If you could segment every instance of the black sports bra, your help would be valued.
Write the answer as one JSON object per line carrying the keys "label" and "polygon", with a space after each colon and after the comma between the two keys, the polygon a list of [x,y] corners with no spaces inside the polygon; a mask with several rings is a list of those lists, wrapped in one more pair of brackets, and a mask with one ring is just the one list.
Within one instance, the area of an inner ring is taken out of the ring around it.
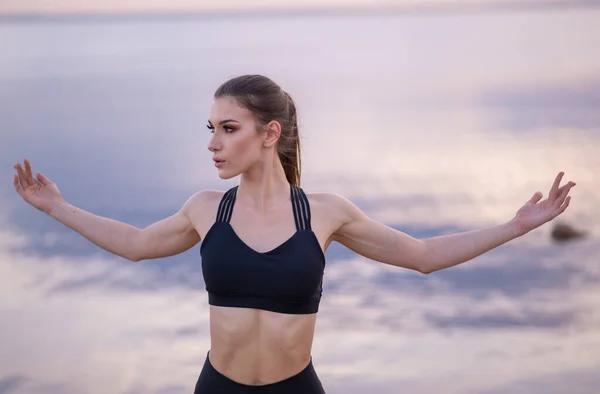
{"label": "black sports bra", "polygon": [[290,191],[296,231],[289,239],[268,252],[257,252],[240,239],[230,224],[238,186],[234,187],[226,192],[220,202],[216,220],[207,233],[201,245],[202,270],[210,305],[230,307],[242,307],[260,309],[289,314],[308,314],[317,313],[322,293],[322,284],[325,265],[325,255],[311,227],[311,215],[308,199],[301,188],[290,185]]}

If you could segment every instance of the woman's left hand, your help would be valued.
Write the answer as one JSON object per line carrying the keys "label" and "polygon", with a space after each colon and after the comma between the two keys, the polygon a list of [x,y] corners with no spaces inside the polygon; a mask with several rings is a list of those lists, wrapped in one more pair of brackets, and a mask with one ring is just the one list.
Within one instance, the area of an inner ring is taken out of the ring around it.
{"label": "woman's left hand", "polygon": [[518,210],[514,220],[518,228],[520,233],[524,234],[538,227],[547,222],[552,220],[564,212],[569,205],[571,199],[568,195],[572,187],[577,184],[571,181],[561,187],[560,184],[565,172],[560,172],[556,177],[550,191],[547,199],[540,201],[543,195],[540,191],[536,192],[529,201],[528,201]]}

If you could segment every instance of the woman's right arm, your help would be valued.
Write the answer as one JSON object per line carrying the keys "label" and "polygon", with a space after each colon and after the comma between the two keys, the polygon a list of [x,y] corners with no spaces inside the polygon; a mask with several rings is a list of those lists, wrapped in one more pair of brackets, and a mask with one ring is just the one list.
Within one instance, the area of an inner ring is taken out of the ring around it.
{"label": "woman's right arm", "polygon": [[114,254],[132,261],[159,258],[175,255],[190,249],[200,241],[200,237],[188,217],[189,206],[194,200],[194,196],[175,214],[143,229],[115,220],[96,215],[76,207],[62,200],[54,206],[49,215],[80,234],[96,245]]}
{"label": "woman's right arm", "polygon": [[202,204],[202,192],[198,193],[191,197],[177,213],[163,220],[153,224],[143,229],[115,220],[96,215],[74,206],[63,200],[57,187],[53,182],[40,173],[34,178],[29,160],[25,160],[24,169],[19,162],[15,167],[17,173],[14,177],[14,186],[23,199],[38,209],[44,212],[80,234],[101,248],[121,257],[134,261],[171,256],[188,250],[201,240],[190,219],[190,211],[201,208],[197,205]]}

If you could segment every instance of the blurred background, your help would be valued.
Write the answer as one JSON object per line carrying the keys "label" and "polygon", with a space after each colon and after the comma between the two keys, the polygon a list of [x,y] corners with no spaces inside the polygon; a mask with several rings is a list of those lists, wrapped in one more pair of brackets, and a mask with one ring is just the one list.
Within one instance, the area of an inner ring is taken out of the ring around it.
{"label": "blurred background", "polygon": [[345,0],[247,2],[184,0],[91,1],[59,0],[49,2],[6,0],[0,2],[0,233],[0,394],[191,393],[209,348],[207,298],[200,268],[199,246],[178,256],[135,264],[111,255],[21,201],[12,185],[13,164],[27,158],[59,186],[66,200],[86,210],[143,227],[174,213],[192,193],[205,188],[227,189],[237,182],[219,180],[206,147],[210,135],[205,126],[214,90],[229,77],[256,72],[271,77],[293,96],[298,106],[303,147],[303,188],[308,191],[329,191],[345,195],[373,218],[416,237],[428,237],[503,223],[538,189],[546,195],[556,174],[563,169],[566,180],[577,181],[570,208],[557,221],[587,233],[586,237],[560,242],[553,239],[554,222],[462,265],[425,276],[367,260],[335,244],[328,249],[324,289],[312,359],[328,394],[395,393],[597,393],[600,389],[600,224],[600,109],[600,8],[593,1],[388,1],[379,3]]}

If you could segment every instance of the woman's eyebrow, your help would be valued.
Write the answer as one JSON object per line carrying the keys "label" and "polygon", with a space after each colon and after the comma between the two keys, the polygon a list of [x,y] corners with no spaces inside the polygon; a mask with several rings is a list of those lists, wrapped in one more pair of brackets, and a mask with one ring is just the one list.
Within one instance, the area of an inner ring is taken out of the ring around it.
{"label": "woman's eyebrow", "polygon": [[[235,122],[235,123],[239,123],[239,121],[232,119],[227,119],[220,121],[219,124],[222,125],[226,123]],[[212,124],[212,123],[209,119],[208,122],[211,126]]]}

